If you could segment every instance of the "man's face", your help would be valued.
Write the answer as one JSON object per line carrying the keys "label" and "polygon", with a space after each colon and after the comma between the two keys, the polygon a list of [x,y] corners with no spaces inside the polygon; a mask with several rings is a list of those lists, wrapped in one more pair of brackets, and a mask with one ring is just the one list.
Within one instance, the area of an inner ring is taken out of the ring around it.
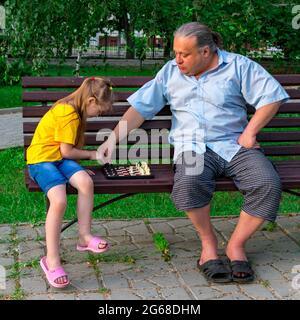
{"label": "man's face", "polygon": [[209,58],[209,50],[207,47],[201,48],[198,47],[196,41],[196,37],[181,37],[179,36],[174,38],[174,43],[173,48],[175,55],[177,64],[181,72],[189,76],[196,75],[205,71],[206,71],[207,61],[208,56]]}

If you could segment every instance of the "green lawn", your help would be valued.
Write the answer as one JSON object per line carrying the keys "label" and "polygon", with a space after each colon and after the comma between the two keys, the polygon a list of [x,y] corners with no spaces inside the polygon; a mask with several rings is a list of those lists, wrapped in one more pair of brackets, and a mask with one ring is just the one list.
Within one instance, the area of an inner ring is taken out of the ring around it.
{"label": "green lawn", "polygon": [[[33,223],[45,220],[45,199],[42,193],[29,193],[24,184],[24,180],[23,171],[25,167],[24,158],[24,150],[21,148],[12,148],[0,151],[0,162],[2,170],[0,177],[0,223],[29,222]],[[158,193],[156,194],[140,194],[131,198],[122,200],[103,209],[94,214],[94,217],[101,218],[135,218],[158,217],[167,217],[184,216],[184,213],[177,211],[174,207],[169,194]],[[237,192],[217,192],[214,197],[212,204],[212,216],[238,215],[242,204],[242,196]],[[300,212],[300,201],[299,197],[284,194],[280,209],[281,214]],[[65,217],[67,219],[73,218],[76,213],[75,206],[77,197],[72,195],[68,197],[68,208]],[[113,196],[108,195],[95,195],[95,202],[98,203]]]}

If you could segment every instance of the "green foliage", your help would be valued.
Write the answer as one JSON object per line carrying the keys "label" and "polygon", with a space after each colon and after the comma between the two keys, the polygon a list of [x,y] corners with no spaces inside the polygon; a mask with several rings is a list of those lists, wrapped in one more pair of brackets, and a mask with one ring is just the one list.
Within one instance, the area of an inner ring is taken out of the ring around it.
{"label": "green foliage", "polygon": [[265,231],[272,232],[276,230],[278,226],[276,222],[268,222],[262,229],[262,231]]}
{"label": "green foliage", "polygon": [[8,51],[7,54],[16,58],[21,58],[32,63],[33,72],[41,76],[45,71],[51,58],[57,58],[63,61],[71,48],[78,47],[84,49],[89,43],[89,39],[102,27],[99,22],[106,12],[105,7],[101,6],[101,2],[94,0],[71,0],[67,1],[57,0],[46,1],[34,0],[7,0],[5,6],[7,17],[6,42]]}
{"label": "green foliage", "polygon": [[170,251],[170,247],[169,243],[165,238],[163,234],[163,233],[158,232],[153,234],[153,240],[156,248],[162,253],[162,257],[163,257],[165,261],[170,261],[171,259]]}
{"label": "green foliage", "polygon": [[17,60],[10,62],[8,60],[5,56],[0,56],[0,86],[7,85],[13,85],[19,83],[20,80],[22,76],[29,75],[31,74],[31,67],[22,59]]}
{"label": "green foliage", "polygon": [[147,38],[144,36],[142,37],[134,37],[134,41],[135,51],[137,57],[140,61],[140,69],[142,69],[142,62],[146,59],[146,55],[148,48],[147,42]]}
{"label": "green foliage", "polygon": [[283,50],[284,57],[293,59],[299,56],[300,48],[299,35],[299,31],[292,28],[292,18],[293,20],[292,8],[294,5],[294,1],[280,1],[280,5],[271,0],[262,1],[258,0],[247,0],[243,1],[237,0],[193,0],[194,10],[196,19],[208,25],[212,29],[220,33],[223,37],[225,48],[230,51],[234,51],[243,54],[248,54],[254,49],[264,49],[274,46]]}

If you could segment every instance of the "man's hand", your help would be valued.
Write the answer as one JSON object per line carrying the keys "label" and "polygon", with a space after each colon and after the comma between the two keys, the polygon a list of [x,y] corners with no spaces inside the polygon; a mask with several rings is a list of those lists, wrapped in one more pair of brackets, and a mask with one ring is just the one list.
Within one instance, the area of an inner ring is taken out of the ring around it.
{"label": "man's hand", "polygon": [[252,135],[245,132],[243,132],[238,139],[238,143],[242,146],[249,149],[252,148],[260,148],[260,146],[256,139],[256,135]]}
{"label": "man's hand", "polygon": [[101,145],[97,150],[97,160],[102,162],[103,164],[110,163],[111,163],[111,161],[112,155],[116,145],[114,142],[108,139],[108,140]]}

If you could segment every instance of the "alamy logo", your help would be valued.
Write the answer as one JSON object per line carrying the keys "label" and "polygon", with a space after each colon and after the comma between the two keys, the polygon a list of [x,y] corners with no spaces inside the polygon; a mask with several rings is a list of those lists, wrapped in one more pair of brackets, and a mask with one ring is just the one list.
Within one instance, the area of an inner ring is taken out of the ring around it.
{"label": "alamy logo", "polygon": [[5,28],[5,10],[4,6],[0,6],[0,31],[4,30]]}
{"label": "alamy logo", "polygon": [[292,10],[292,14],[296,14],[292,20],[292,28],[297,30],[300,29],[300,5],[297,5],[293,6]]}
{"label": "alamy logo", "polygon": [[292,282],[292,288],[296,290],[299,290],[300,288],[300,265],[297,265],[293,266],[292,270],[292,274],[295,274],[296,272],[297,275],[293,277]]}

